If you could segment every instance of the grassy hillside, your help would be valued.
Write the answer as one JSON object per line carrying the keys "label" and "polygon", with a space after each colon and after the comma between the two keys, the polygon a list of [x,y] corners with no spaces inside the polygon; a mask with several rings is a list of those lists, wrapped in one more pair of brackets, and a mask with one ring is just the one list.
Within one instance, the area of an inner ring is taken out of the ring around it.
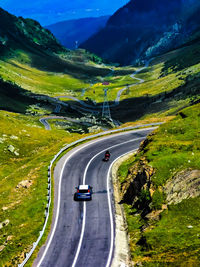
{"label": "grassy hillside", "polygon": [[[119,172],[119,176],[122,183],[122,191],[125,207],[130,237],[131,254],[134,262],[146,266],[199,266],[200,262],[199,254],[200,242],[199,234],[200,226],[200,207],[199,203],[200,189],[199,185],[200,179],[200,137],[199,133],[200,123],[200,103],[191,107],[182,110],[174,119],[160,127],[153,135],[149,137],[141,147],[139,152],[135,158],[130,159],[121,166]],[[140,185],[138,192],[134,191],[132,187],[136,186],[136,180]]]}
{"label": "grassy hillside", "polygon": [[49,132],[43,129],[37,120],[31,117],[8,112],[4,111],[0,111],[0,201],[0,266],[16,266],[24,257],[24,252],[28,252],[32,243],[38,238],[39,232],[42,229],[44,221],[44,212],[47,201],[47,169],[50,161],[63,145],[81,137],[77,134],[72,135],[61,130],[59,131],[53,130]]}
{"label": "grassy hillside", "polygon": [[[77,132],[81,132],[79,123],[53,119],[51,131],[45,131],[39,121],[41,117],[54,114],[55,108],[52,97],[69,95],[74,96],[84,101],[93,100],[100,104],[104,98],[104,89],[108,88],[108,97],[111,104],[116,98],[118,91],[125,87],[127,88],[122,95],[120,105],[111,109],[112,117],[123,122],[132,123],[154,121],[166,121],[172,118],[182,109],[190,106],[199,101],[200,40],[198,34],[186,45],[174,51],[153,60],[148,68],[136,76],[144,80],[143,84],[137,84],[138,80],[129,76],[138,68],[131,66],[121,68],[104,64],[100,58],[83,50],[71,51],[67,50],[61,46],[50,32],[44,29],[35,21],[15,17],[0,9],[0,177],[0,266],[15,266],[22,261],[31,244],[36,240],[44,222],[44,209],[47,203],[46,197],[47,189],[47,167],[50,161],[63,145],[81,137]],[[144,151],[144,155],[156,171],[156,175],[152,177],[152,189],[150,193],[143,191],[142,199],[149,198],[153,204],[152,209],[157,209],[167,201],[163,187],[167,181],[171,179],[171,175],[182,170],[193,168],[197,169],[199,165],[199,153],[197,129],[200,125],[196,122],[199,118],[198,105],[184,111],[175,119],[162,127],[151,141],[148,149]],[[155,242],[156,238],[153,231],[146,235],[138,227],[144,225],[143,218],[130,216],[133,211],[131,206],[126,205],[130,225],[134,225],[134,230],[129,225],[132,239],[132,232],[138,237],[137,241],[146,240],[147,250],[131,241],[132,251],[138,261],[147,262],[143,257],[148,257],[147,261],[164,262],[162,254],[169,249],[163,245],[163,235],[159,240],[162,250],[158,251]],[[61,109],[63,116],[79,117],[83,116],[69,107]],[[176,213],[177,206],[171,205],[168,210],[169,218],[165,216],[161,226],[166,224],[171,217]],[[171,249],[176,239],[169,240],[170,250],[174,256],[178,251]],[[189,258],[197,249],[198,239],[195,244],[195,250],[189,249]],[[124,180],[127,172],[127,165],[121,172]],[[187,233],[180,238],[183,245],[186,238]],[[72,100],[66,99],[70,105],[75,105]],[[100,117],[95,120],[99,123],[103,121]],[[184,246],[180,253],[187,253]],[[191,209],[191,225],[194,214]],[[167,137],[169,141],[169,146],[165,145]],[[175,232],[172,224],[170,232]],[[191,231],[198,229],[192,225]],[[188,202],[188,211],[192,202]],[[156,255],[152,259],[149,254]],[[170,255],[166,254],[167,262]],[[191,156],[193,161],[187,161]],[[109,85],[102,84],[109,81]],[[133,159],[127,163],[132,164]],[[162,229],[158,227],[158,233]]]}
{"label": "grassy hillside", "polygon": [[[136,86],[131,86],[122,96],[120,106],[113,110],[112,114],[121,121],[126,122],[141,119],[145,119],[153,117],[162,117],[174,115],[183,108],[189,106],[196,101],[198,101],[200,93],[200,78],[199,74],[200,70],[200,55],[199,51],[200,47],[199,37],[186,45],[165,55],[155,58],[147,69],[146,69],[135,76],[145,80],[145,82]],[[197,36],[199,36],[198,32]]]}
{"label": "grassy hillside", "polygon": [[[44,213],[47,202],[47,168],[50,161],[63,145],[80,138],[81,134],[71,134],[67,131],[53,127],[53,131],[46,131],[39,120],[42,116],[54,113],[55,107],[48,96],[54,96],[62,94],[74,95],[89,85],[91,76],[106,75],[110,72],[109,68],[98,65],[94,61],[101,63],[99,58],[82,50],[71,52],[63,48],[56,40],[51,33],[44,29],[35,21],[15,17],[0,9],[0,156],[0,254],[0,266],[16,266],[23,261],[26,252],[30,251],[32,243],[37,240],[39,233],[42,229],[45,218]],[[62,110],[62,114],[66,115],[78,116],[75,111],[71,112],[69,107],[66,112]],[[78,125],[72,125],[72,130]]]}
{"label": "grassy hillside", "polygon": [[83,88],[88,87],[91,82],[90,79],[94,78],[99,75],[104,76],[110,73],[109,67],[95,64],[97,63],[102,63],[100,58],[83,50],[70,51],[60,45],[53,35],[47,30],[41,27],[39,23],[33,20],[20,17],[18,18],[8,13],[2,9],[0,9],[0,74],[3,79],[7,81],[11,81],[28,90],[39,93],[43,92],[50,95],[55,95],[55,91],[62,94],[66,92],[70,95],[70,90],[80,90]]}

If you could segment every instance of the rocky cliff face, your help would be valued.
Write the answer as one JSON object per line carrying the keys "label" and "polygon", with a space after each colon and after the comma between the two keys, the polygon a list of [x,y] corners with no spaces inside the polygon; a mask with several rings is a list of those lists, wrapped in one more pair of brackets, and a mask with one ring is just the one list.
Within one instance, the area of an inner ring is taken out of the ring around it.
{"label": "rocky cliff face", "polygon": [[152,0],[148,1],[142,0],[133,0],[117,11],[109,20],[105,28],[100,31],[96,35],[92,36],[89,40],[82,44],[83,47],[109,60],[123,64],[128,64],[160,54],[176,47],[184,43],[190,36],[200,25],[200,20],[198,14],[200,10],[200,3],[196,0],[176,0],[172,1],[166,0]]}
{"label": "rocky cliff face", "polygon": [[[156,174],[156,169],[149,165],[148,159],[144,156],[148,145],[152,142],[153,132],[147,139],[142,142],[138,151],[138,155],[141,154],[142,156],[129,170],[128,176],[125,182],[123,182],[121,186],[122,198],[122,202],[131,205],[138,210],[142,211],[142,216],[148,216],[154,210],[161,210],[166,208],[165,204],[170,205],[179,203],[186,199],[193,198],[200,196],[200,170],[196,170],[189,168],[178,172],[164,185],[162,187],[156,188],[154,183],[152,180],[152,176]],[[155,197],[158,198],[155,201]]]}
{"label": "rocky cliff face", "polygon": [[[155,172],[154,168],[150,167],[147,160],[145,157],[141,157],[129,170],[128,176],[126,180],[121,186],[121,192],[123,192],[122,202],[126,203],[131,205],[138,210],[142,210],[143,216],[147,215],[150,211],[151,196],[153,191],[151,178]],[[146,147],[149,143],[153,134],[151,134],[147,139],[142,142],[138,151],[138,153],[142,152]]]}

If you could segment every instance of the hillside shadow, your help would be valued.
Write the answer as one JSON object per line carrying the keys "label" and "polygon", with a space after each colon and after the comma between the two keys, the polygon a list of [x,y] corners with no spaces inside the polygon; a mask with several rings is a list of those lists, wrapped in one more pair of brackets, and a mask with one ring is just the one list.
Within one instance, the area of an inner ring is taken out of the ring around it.
{"label": "hillside shadow", "polygon": [[[171,108],[172,110],[171,101],[176,101],[188,99],[191,99],[186,106],[191,105],[195,103],[192,99],[192,97],[200,94],[200,88],[199,84],[200,80],[198,78],[194,80],[186,83],[184,85],[179,87],[171,91],[158,94],[154,96],[148,96],[126,99],[121,101],[119,106],[111,109],[112,117],[124,123],[141,119],[145,115],[156,113],[160,114],[169,110],[169,112]],[[183,106],[179,107],[178,104],[171,113],[171,115],[175,115],[179,110]]]}
{"label": "hillside shadow", "polygon": [[[38,45],[31,43],[29,43],[26,39],[23,43],[23,40],[16,39],[11,40],[8,47],[0,47],[0,59],[7,61],[10,59],[18,59],[19,63],[26,64],[41,71],[52,72],[57,73],[68,74],[75,78],[82,80],[86,80],[98,76],[105,76],[109,74],[111,70],[104,68],[98,68],[94,66],[87,65],[83,62],[73,62],[73,60],[67,60],[63,59],[59,56],[50,51],[46,50]],[[23,51],[29,58],[31,62],[27,62],[25,58],[20,58],[16,57],[16,51]],[[10,49],[12,46],[12,50]]]}
{"label": "hillside shadow", "polygon": [[[75,118],[80,117],[80,113],[77,108],[76,110],[72,109],[70,105],[74,104],[73,101],[65,102],[69,104],[67,108],[63,106],[60,112],[58,113],[54,110],[56,110],[56,104],[53,98],[52,99],[46,95],[36,94],[35,94],[20,87],[16,85],[11,82],[7,82],[3,81],[0,77],[0,110],[3,110],[17,113],[26,114],[31,105],[36,105],[39,107],[43,108],[45,113],[45,109],[47,111],[49,116],[49,111],[51,111],[51,114],[57,116],[68,116],[73,117]],[[35,114],[30,113],[33,115]]]}
{"label": "hillside shadow", "polygon": [[4,81],[0,79],[0,109],[18,113],[23,113],[25,114],[27,109],[29,106],[30,105],[36,104],[38,102],[37,100],[32,97],[34,96],[30,94],[25,90],[13,84],[8,82],[4,82]]}

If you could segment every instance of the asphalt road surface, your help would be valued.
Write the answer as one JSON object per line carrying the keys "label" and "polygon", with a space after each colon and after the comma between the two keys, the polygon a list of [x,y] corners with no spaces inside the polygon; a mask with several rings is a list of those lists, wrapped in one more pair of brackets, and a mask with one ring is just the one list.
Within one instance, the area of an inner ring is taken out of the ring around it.
{"label": "asphalt road surface", "polygon": [[[50,267],[107,267],[111,266],[114,250],[115,227],[114,222],[114,209],[112,184],[109,173],[112,164],[119,156],[134,150],[138,148],[141,141],[155,128],[151,128],[118,134],[95,140],[74,149],[64,156],[58,163],[55,170],[55,195],[54,212],[52,228],[47,242],[41,249],[33,266]],[[84,202],[78,202],[74,201],[75,187],[80,184],[88,184],[93,186],[93,197],[92,201]],[[103,162],[102,160],[107,149],[111,152],[111,157],[109,162]]]}

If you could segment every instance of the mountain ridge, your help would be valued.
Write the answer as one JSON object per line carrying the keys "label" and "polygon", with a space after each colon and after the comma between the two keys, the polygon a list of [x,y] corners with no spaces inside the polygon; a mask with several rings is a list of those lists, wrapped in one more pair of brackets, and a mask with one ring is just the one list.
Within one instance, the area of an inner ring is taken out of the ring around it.
{"label": "mountain ridge", "polygon": [[[78,44],[79,44],[85,41],[99,30],[105,26],[107,21],[109,18],[109,16],[102,16],[100,17],[91,17],[78,19],[68,20],[45,26],[45,28],[50,30],[54,35],[59,40],[61,44],[67,48],[72,49],[78,48]],[[76,41],[78,41],[77,46],[77,48],[76,45]]]}
{"label": "mountain ridge", "polygon": [[79,46],[93,52],[102,57],[113,62],[118,62],[123,65],[137,63],[137,61],[141,61],[169,51],[176,48],[180,45],[184,43],[197,28],[200,24],[200,20],[198,14],[200,10],[200,4],[197,0],[187,1],[183,0],[169,1],[166,0],[162,1],[154,0],[148,1],[148,6],[145,1],[133,0],[113,14],[108,21],[106,27]]}

